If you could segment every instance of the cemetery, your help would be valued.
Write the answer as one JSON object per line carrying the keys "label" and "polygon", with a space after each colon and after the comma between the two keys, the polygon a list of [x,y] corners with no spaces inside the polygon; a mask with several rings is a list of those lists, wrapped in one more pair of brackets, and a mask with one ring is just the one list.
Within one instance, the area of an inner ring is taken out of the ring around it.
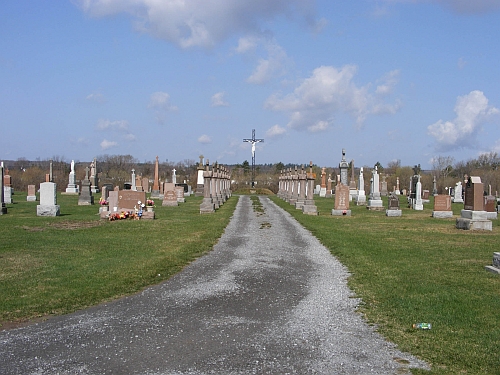
{"label": "cemetery", "polygon": [[[291,166],[277,170],[274,193],[268,197],[311,232],[350,270],[349,285],[362,300],[359,310],[369,323],[377,325],[379,332],[403,349],[433,364],[431,373],[496,373],[500,360],[491,354],[497,350],[500,339],[498,328],[500,265],[498,246],[500,239],[497,216],[497,198],[481,177],[474,175],[452,184],[453,188],[436,188],[436,179],[425,175],[417,168],[401,178],[381,171],[378,165],[355,169],[343,149],[337,168],[318,167],[312,163]],[[65,176],[56,176],[51,162],[43,181],[27,184],[23,190],[11,188],[17,176],[5,173],[6,168],[2,163],[0,232],[3,244],[0,253],[1,274],[0,329],[7,329],[80,309],[131,294],[167,279],[198,257],[210,251],[228,224],[238,201],[238,195],[248,191],[235,189],[239,168],[213,163],[201,156],[199,163],[194,163],[189,176],[178,168],[161,166],[158,159],[148,169],[130,168],[122,173],[119,184],[112,184],[105,179],[101,161],[67,166]],[[420,321],[432,322],[432,330],[426,332],[410,330],[411,324]],[[39,287],[32,288],[34,279]]]}

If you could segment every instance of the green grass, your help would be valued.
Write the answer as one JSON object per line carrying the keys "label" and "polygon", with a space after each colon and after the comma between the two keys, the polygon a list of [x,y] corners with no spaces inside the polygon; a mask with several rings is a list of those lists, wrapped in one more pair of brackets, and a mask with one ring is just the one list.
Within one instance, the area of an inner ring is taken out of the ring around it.
{"label": "green grass", "polygon": [[[312,232],[350,271],[349,285],[363,301],[359,309],[369,322],[377,325],[378,331],[403,350],[418,356],[432,364],[432,374],[499,374],[500,365],[500,277],[484,271],[484,266],[490,263],[500,241],[499,222],[493,221],[493,232],[470,232],[455,229],[455,219],[431,219],[432,204],[425,204],[425,211],[413,211],[406,208],[402,197],[403,217],[386,217],[384,212],[369,211],[364,207],[351,206],[352,217],[334,217],[330,215],[334,199],[315,198],[320,216],[304,215],[276,197],[270,198],[294,215],[298,221]],[[75,196],[58,196],[62,215],[54,218],[36,217],[36,202],[26,202],[26,195],[16,194],[7,214],[0,217],[0,323],[15,322],[69,312],[140,291],[145,287],[163,281],[212,248],[228,223],[236,204],[235,198],[229,200],[215,214],[199,215],[199,207],[202,197],[191,197],[177,207],[156,207],[157,220],[101,222],[97,217],[98,206],[78,206]],[[431,331],[412,330],[411,325],[417,322],[430,322],[433,326]],[[257,212],[262,208],[257,197],[252,197],[252,204]],[[459,214],[462,205],[453,205],[455,215]],[[426,373],[415,369],[414,374]]]}
{"label": "green grass", "polygon": [[[429,362],[432,366],[431,374],[500,374],[500,277],[485,271],[484,266],[491,264],[494,251],[499,251],[500,233],[498,222],[493,220],[493,232],[474,232],[455,229],[455,219],[432,219],[432,202],[424,205],[424,211],[414,211],[406,208],[405,201],[401,196],[402,217],[386,217],[384,212],[369,211],[364,207],[351,206],[352,217],[335,217],[330,215],[335,200],[326,198],[315,198],[320,216],[305,215],[277,197],[272,197],[274,201],[289,212],[318,238],[350,271],[349,285],[363,301],[360,310],[369,322],[377,325],[379,332],[396,344],[401,350],[410,352]],[[432,322],[432,331],[412,330],[412,324],[418,322]],[[459,215],[462,205],[456,204],[453,208],[455,215]],[[425,371],[414,370],[414,374],[429,373]]]}
{"label": "green grass", "polygon": [[61,207],[61,217],[36,217],[36,206],[40,202],[26,202],[26,195],[15,194],[14,204],[7,204],[8,214],[0,216],[0,292],[0,324],[24,321],[50,315],[62,314],[138,292],[147,286],[158,283],[170,277],[196,258],[210,250],[220,237],[234,210],[237,199],[230,199],[215,214],[199,215],[200,197],[191,197],[177,207],[161,207],[161,201],[157,201],[156,220],[124,220],[111,222],[99,219],[97,213],[100,205],[78,206],[76,196],[58,196],[58,203]]}

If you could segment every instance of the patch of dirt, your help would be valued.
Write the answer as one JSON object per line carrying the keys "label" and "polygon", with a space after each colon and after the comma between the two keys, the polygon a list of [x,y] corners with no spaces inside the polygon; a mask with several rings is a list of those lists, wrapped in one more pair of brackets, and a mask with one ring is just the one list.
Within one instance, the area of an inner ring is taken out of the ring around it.
{"label": "patch of dirt", "polygon": [[53,316],[41,316],[43,317],[39,317],[27,320],[15,321],[0,322],[0,331],[9,330],[19,328],[46,321],[52,317]]}
{"label": "patch of dirt", "polygon": [[22,226],[21,228],[27,231],[32,232],[37,232],[42,231],[48,228],[63,229],[67,230],[82,229],[96,227],[105,223],[102,221],[63,221],[60,222],[49,224],[45,227],[36,227]]}

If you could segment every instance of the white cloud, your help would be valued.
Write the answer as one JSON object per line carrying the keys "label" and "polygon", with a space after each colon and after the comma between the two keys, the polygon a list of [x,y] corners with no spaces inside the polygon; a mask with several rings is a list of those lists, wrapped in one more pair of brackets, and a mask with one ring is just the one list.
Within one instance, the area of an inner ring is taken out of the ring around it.
{"label": "white cloud", "polygon": [[314,2],[299,0],[207,0],[173,1],[145,0],[75,0],[84,12],[96,17],[101,17],[115,15],[121,13],[131,14],[136,29],[176,44],[183,48],[196,47],[210,48],[221,41],[236,33],[249,33],[260,32],[263,23],[271,20],[277,16],[284,15],[292,19],[297,19],[296,13],[309,24],[316,24],[312,16],[314,9]]}
{"label": "white cloud", "polygon": [[104,96],[101,92],[95,92],[88,95],[87,94],[86,100],[94,102],[101,104],[105,103],[107,101]]}
{"label": "white cloud", "polygon": [[137,140],[137,137],[133,134],[129,133],[125,135],[124,134],[123,138],[128,141],[133,141]]}
{"label": "white cloud", "polygon": [[434,2],[440,4],[449,9],[457,13],[464,14],[474,14],[495,12],[500,10],[500,2],[497,0],[385,0],[386,3],[425,3]]}
{"label": "white cloud", "polygon": [[111,121],[109,120],[99,119],[96,125],[96,128],[100,130],[107,130],[107,129],[119,131],[127,131],[128,129],[128,121],[124,120]]}
{"label": "white cloud", "polygon": [[[288,114],[290,119],[288,126],[292,128],[301,130],[306,129],[313,132],[324,130],[330,126],[336,113],[347,113],[355,118],[358,127],[362,126],[368,114],[382,114],[393,113],[398,110],[401,104],[397,102],[393,104],[387,104],[382,101],[382,95],[369,93],[369,85],[358,87],[353,81],[357,68],[352,65],[346,65],[340,69],[330,66],[322,66],[315,69],[310,77],[302,81],[300,85],[295,88],[293,92],[286,95],[274,94],[266,100],[265,108],[276,111],[280,111]],[[393,81],[396,75],[395,71],[387,74]],[[389,90],[384,88],[384,94]],[[392,82],[391,91],[395,82]],[[386,77],[385,82],[389,82]]]}
{"label": "white cloud", "polygon": [[118,143],[114,141],[109,141],[105,139],[100,143],[100,145],[102,150],[105,150],[114,147],[118,145]]}
{"label": "white cloud", "polygon": [[247,80],[248,83],[257,84],[263,84],[276,77],[284,75],[286,71],[286,65],[289,59],[284,49],[275,43],[267,43],[266,47],[268,54],[268,58],[266,59],[260,58],[257,66],[253,73]]}
{"label": "white cloud", "polygon": [[157,110],[168,111],[174,111],[178,109],[177,107],[170,104],[170,96],[168,93],[162,92],[156,92],[150,95],[150,101],[148,105],[148,108],[152,108]]}
{"label": "white cloud", "polygon": [[212,106],[215,107],[225,106],[229,106],[229,103],[224,100],[224,96],[225,94],[224,92],[220,92],[215,94],[214,94],[211,99],[212,101]]}
{"label": "white cloud", "polygon": [[286,129],[282,127],[281,127],[277,124],[273,126],[266,131],[266,137],[268,138],[272,138],[281,136],[285,134],[286,133]]}
{"label": "white cloud", "polygon": [[381,85],[377,86],[376,91],[376,93],[383,96],[388,95],[392,93],[395,86],[398,83],[400,71],[398,70],[394,70],[384,75],[380,81],[382,81]]}
{"label": "white cloud", "polygon": [[198,138],[198,142],[204,144],[208,144],[212,142],[212,141],[211,137],[205,134],[203,134]]}
{"label": "white cloud", "polygon": [[488,105],[488,100],[481,91],[475,90],[466,95],[458,97],[454,110],[456,114],[456,118],[452,121],[446,121],[440,120],[433,124],[428,126],[428,131],[430,135],[434,137],[437,143],[437,148],[441,150],[447,150],[470,146],[475,142],[474,138],[483,123],[500,112],[497,108]]}
{"label": "white cloud", "polygon": [[460,57],[457,64],[458,68],[461,70],[467,65],[467,61],[462,57]]}
{"label": "white cloud", "polygon": [[253,36],[248,36],[250,37],[243,37],[238,40],[238,45],[235,49],[236,52],[241,54],[246,53],[250,51],[255,50],[258,44],[258,38],[257,38]]}

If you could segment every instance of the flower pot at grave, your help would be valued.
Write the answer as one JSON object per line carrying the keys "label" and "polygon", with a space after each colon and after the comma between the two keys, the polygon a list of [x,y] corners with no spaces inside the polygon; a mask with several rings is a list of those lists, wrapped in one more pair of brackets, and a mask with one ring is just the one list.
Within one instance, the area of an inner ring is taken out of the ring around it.
{"label": "flower pot at grave", "polygon": [[147,212],[153,212],[154,211],[154,207],[152,206],[146,206]]}
{"label": "flower pot at grave", "polygon": [[101,207],[102,211],[109,211],[109,206],[107,205],[102,205]]}

